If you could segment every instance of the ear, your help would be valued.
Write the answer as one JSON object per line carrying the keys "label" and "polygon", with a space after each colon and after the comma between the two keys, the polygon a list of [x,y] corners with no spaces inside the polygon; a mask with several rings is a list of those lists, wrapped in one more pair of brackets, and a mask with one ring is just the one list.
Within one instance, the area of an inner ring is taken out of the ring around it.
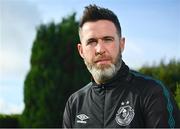
{"label": "ear", "polygon": [[82,45],[81,43],[78,43],[77,46],[78,51],[81,57],[84,58],[83,50]]}
{"label": "ear", "polygon": [[120,40],[120,46],[121,52],[123,52],[125,47],[125,38],[123,36]]}

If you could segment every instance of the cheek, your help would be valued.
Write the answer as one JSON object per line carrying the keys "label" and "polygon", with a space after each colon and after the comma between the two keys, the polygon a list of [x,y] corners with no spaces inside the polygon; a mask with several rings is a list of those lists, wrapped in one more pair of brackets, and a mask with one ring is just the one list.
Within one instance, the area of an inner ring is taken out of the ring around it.
{"label": "cheek", "polygon": [[118,54],[120,50],[120,48],[114,44],[114,46],[113,44],[110,48],[109,46],[109,52],[110,52],[112,57],[115,58],[116,58],[116,57]]}
{"label": "cheek", "polygon": [[93,52],[93,51],[88,49],[84,49],[84,59],[88,61],[88,62],[92,62],[94,53]]}

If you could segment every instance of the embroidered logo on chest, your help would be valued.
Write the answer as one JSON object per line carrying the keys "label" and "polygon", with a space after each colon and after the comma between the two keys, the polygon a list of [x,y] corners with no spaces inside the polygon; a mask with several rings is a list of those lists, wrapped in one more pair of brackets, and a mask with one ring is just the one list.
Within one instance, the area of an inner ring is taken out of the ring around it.
{"label": "embroidered logo on chest", "polygon": [[126,126],[130,124],[134,117],[135,113],[134,114],[134,109],[129,105],[129,101],[125,102],[123,102],[122,101],[121,106],[118,111],[116,115],[116,118],[115,119],[117,123],[121,126]]}
{"label": "embroidered logo on chest", "polygon": [[84,121],[90,118],[88,116],[84,114],[79,114],[81,115],[77,115],[78,121],[77,119],[77,123],[82,123],[86,124],[88,122]]}

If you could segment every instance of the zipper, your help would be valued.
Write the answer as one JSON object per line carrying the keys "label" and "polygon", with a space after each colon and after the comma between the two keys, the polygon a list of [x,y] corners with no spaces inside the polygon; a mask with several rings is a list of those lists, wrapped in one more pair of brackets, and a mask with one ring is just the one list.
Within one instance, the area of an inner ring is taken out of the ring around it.
{"label": "zipper", "polygon": [[105,98],[106,94],[106,88],[104,84],[103,85],[102,83],[101,88],[103,92],[103,98],[104,96],[103,101],[103,123],[102,128],[106,127],[105,126],[105,100],[106,96]]}

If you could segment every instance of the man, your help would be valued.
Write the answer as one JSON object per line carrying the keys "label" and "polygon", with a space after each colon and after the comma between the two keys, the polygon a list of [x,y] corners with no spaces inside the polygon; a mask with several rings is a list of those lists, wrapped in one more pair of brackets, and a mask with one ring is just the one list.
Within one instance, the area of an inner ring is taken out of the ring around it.
{"label": "man", "polygon": [[121,28],[117,16],[110,10],[92,5],[88,5],[85,9],[84,13],[80,22],[79,33],[81,43],[77,45],[80,56],[83,58],[86,65],[93,78],[91,82],[81,89],[70,96],[67,102],[64,113],[63,124],[63,128],[102,128],[141,127],[150,127],[154,128],[159,127],[165,127],[169,128],[180,127],[179,114],[179,110],[171,94],[161,82],[145,76],[133,71],[129,70],[128,66],[122,61],[121,54],[124,50],[125,40],[121,35]]}

